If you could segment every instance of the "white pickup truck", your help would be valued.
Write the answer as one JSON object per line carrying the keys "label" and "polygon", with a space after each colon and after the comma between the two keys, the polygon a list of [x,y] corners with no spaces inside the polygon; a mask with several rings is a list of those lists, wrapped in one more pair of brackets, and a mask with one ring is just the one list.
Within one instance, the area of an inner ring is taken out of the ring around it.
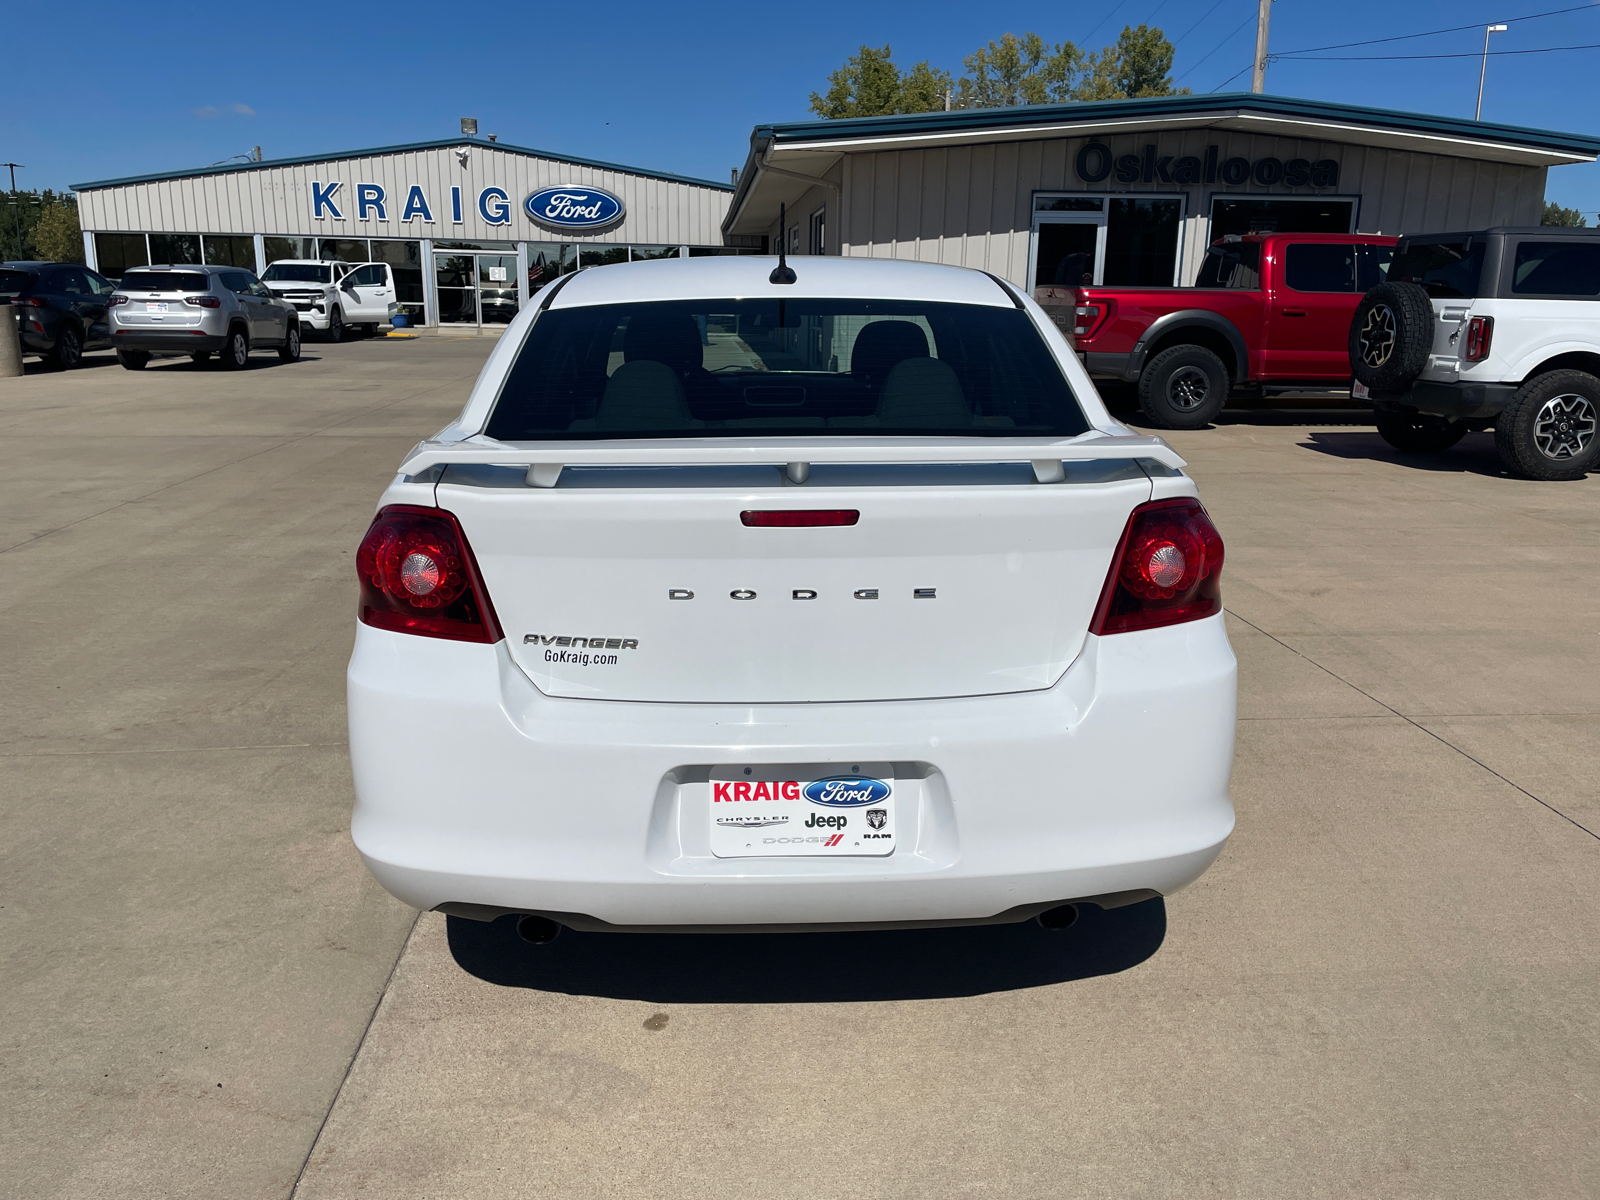
{"label": "white pickup truck", "polygon": [[1190,883],[1216,859],[1234,825],[1228,790],[1234,740],[1236,669],[1221,610],[1222,543],[1172,447],[1113,421],[1062,334],[1022,292],[979,271],[882,260],[725,257],[627,264],[565,277],[511,322],[456,421],[405,456],[355,557],[361,595],[347,690],[356,846],[378,881],[409,904],[482,921],[510,917],[533,943],[574,929],[788,929],[1027,921],[1063,929],[1083,902],[1107,908],[1157,899]]}
{"label": "white pickup truck", "polygon": [[341,341],[347,328],[356,327],[373,334],[381,323],[389,322],[398,310],[397,293],[391,265],[380,262],[354,264],[330,260],[279,260],[268,266],[261,279],[274,294],[293,304],[299,313],[301,326],[323,333],[328,341]]}
{"label": "white pickup truck", "polygon": [[1510,472],[1539,480],[1573,480],[1600,468],[1600,230],[1545,227],[1499,227],[1480,231],[1407,236],[1399,242],[1385,282],[1370,290],[1358,305],[1350,330],[1349,359],[1355,379],[1353,394],[1373,401],[1378,432],[1391,444],[1408,453],[1439,453],[1451,447],[1469,431],[1493,428],[1499,457]]}

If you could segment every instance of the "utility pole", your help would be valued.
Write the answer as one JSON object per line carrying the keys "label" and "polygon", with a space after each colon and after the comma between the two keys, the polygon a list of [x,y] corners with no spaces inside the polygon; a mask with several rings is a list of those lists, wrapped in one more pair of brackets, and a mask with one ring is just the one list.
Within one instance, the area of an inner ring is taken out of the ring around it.
{"label": "utility pole", "polygon": [[20,204],[17,197],[15,182],[15,170],[25,165],[11,162],[0,164],[10,169],[11,197],[14,219],[13,221],[17,256],[19,261],[22,257],[22,245],[20,233]]}
{"label": "utility pole", "polygon": [[1475,120],[1481,120],[1481,108],[1486,74],[1487,58],[1490,35],[1495,32],[1505,32],[1508,26],[1504,24],[1486,25],[1484,47],[1480,72],[1480,81],[1475,112]]}
{"label": "utility pole", "polygon": [[1255,94],[1263,94],[1268,54],[1270,12],[1273,0],[1259,0],[1259,4],[1255,56],[1251,90]]}

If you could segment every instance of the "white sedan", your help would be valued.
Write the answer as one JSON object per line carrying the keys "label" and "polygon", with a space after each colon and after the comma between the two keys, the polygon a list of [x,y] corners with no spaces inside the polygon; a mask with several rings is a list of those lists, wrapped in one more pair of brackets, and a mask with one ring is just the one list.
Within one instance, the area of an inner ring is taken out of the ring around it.
{"label": "white sedan", "polygon": [[833,928],[1071,920],[1078,902],[1113,907],[1173,893],[1204,873],[1229,838],[1237,673],[1220,606],[1223,545],[1175,451],[1112,420],[1068,344],[1032,300],[985,273],[933,265],[820,257],[797,260],[791,277],[772,258],[722,257],[607,266],[566,277],[515,320],[487,362],[459,419],[406,457],[358,551],[359,625],[347,679],[357,847],[376,879],[407,904],[481,920],[517,913],[524,936],[543,941],[559,930]]}

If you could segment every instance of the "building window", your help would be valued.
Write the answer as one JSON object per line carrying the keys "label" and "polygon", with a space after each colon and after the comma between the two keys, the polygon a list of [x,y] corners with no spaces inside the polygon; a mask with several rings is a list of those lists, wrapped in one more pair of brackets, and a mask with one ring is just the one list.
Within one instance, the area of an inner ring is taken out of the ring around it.
{"label": "building window", "polygon": [[201,263],[200,237],[196,234],[152,233],[148,238],[151,264],[185,265]]}
{"label": "building window", "polygon": [[1128,195],[1110,196],[1038,194],[1034,196],[1031,285],[1040,304],[1070,304],[1069,289],[1095,284],[1106,286],[1176,286],[1186,200],[1184,195]]}
{"label": "building window", "polygon": [[577,270],[577,245],[529,241],[527,245],[528,277],[528,291],[531,295],[562,276]]}
{"label": "building window", "polygon": [[240,267],[254,272],[256,268],[253,236],[228,236],[204,235],[202,241],[205,263],[209,265],[218,265]]}
{"label": "building window", "polygon": [[826,207],[817,210],[811,214],[809,225],[809,253],[813,255],[822,255],[826,253]]}
{"label": "building window", "polygon": [[586,245],[579,248],[579,269],[599,266],[625,263],[629,261],[629,247],[625,245]]}
{"label": "building window", "polygon": [[1120,197],[1110,200],[1103,277],[1103,286],[1173,286],[1176,281],[1182,201],[1175,197]]}
{"label": "building window", "polygon": [[126,269],[148,265],[150,260],[144,234],[112,233],[95,233],[96,258],[99,272],[108,278],[119,279]]}
{"label": "building window", "polygon": [[263,239],[265,256],[267,265],[279,260],[312,260],[316,258],[314,239],[309,237],[294,237],[268,236]]}
{"label": "building window", "polygon": [[379,240],[374,238],[370,244],[371,261],[390,263],[396,286],[396,299],[400,309],[414,325],[424,322],[424,296],[420,241]]}
{"label": "building window", "polygon": [[318,252],[320,259],[356,263],[370,261],[367,239],[320,239]]}
{"label": "building window", "polygon": [[1355,202],[1351,199],[1317,198],[1277,198],[1228,196],[1213,198],[1208,243],[1214,243],[1225,236],[1277,232],[1300,233],[1354,233]]}

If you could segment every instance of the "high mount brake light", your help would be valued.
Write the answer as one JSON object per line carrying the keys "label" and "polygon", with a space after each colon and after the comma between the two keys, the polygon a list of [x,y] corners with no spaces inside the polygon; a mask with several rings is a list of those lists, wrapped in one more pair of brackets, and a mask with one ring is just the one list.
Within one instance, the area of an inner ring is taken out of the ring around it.
{"label": "high mount brake light", "polygon": [[1209,617],[1221,611],[1220,574],[1224,559],[1223,541],[1200,503],[1191,497],[1148,502],[1133,510],[1119,543],[1089,630],[1099,636],[1164,626]]}
{"label": "high mount brake light", "polygon": [[500,641],[503,635],[469,545],[454,514],[441,509],[396,504],[379,511],[357,552],[357,569],[360,582],[359,621],[389,631],[489,644]]}
{"label": "high mount brake light", "polygon": [[1471,318],[1468,326],[1464,358],[1468,362],[1481,362],[1489,356],[1493,332],[1493,317],[1481,316]]}
{"label": "high mount brake light", "polygon": [[741,523],[748,527],[789,527],[855,526],[859,519],[859,510],[746,510],[740,513]]}

